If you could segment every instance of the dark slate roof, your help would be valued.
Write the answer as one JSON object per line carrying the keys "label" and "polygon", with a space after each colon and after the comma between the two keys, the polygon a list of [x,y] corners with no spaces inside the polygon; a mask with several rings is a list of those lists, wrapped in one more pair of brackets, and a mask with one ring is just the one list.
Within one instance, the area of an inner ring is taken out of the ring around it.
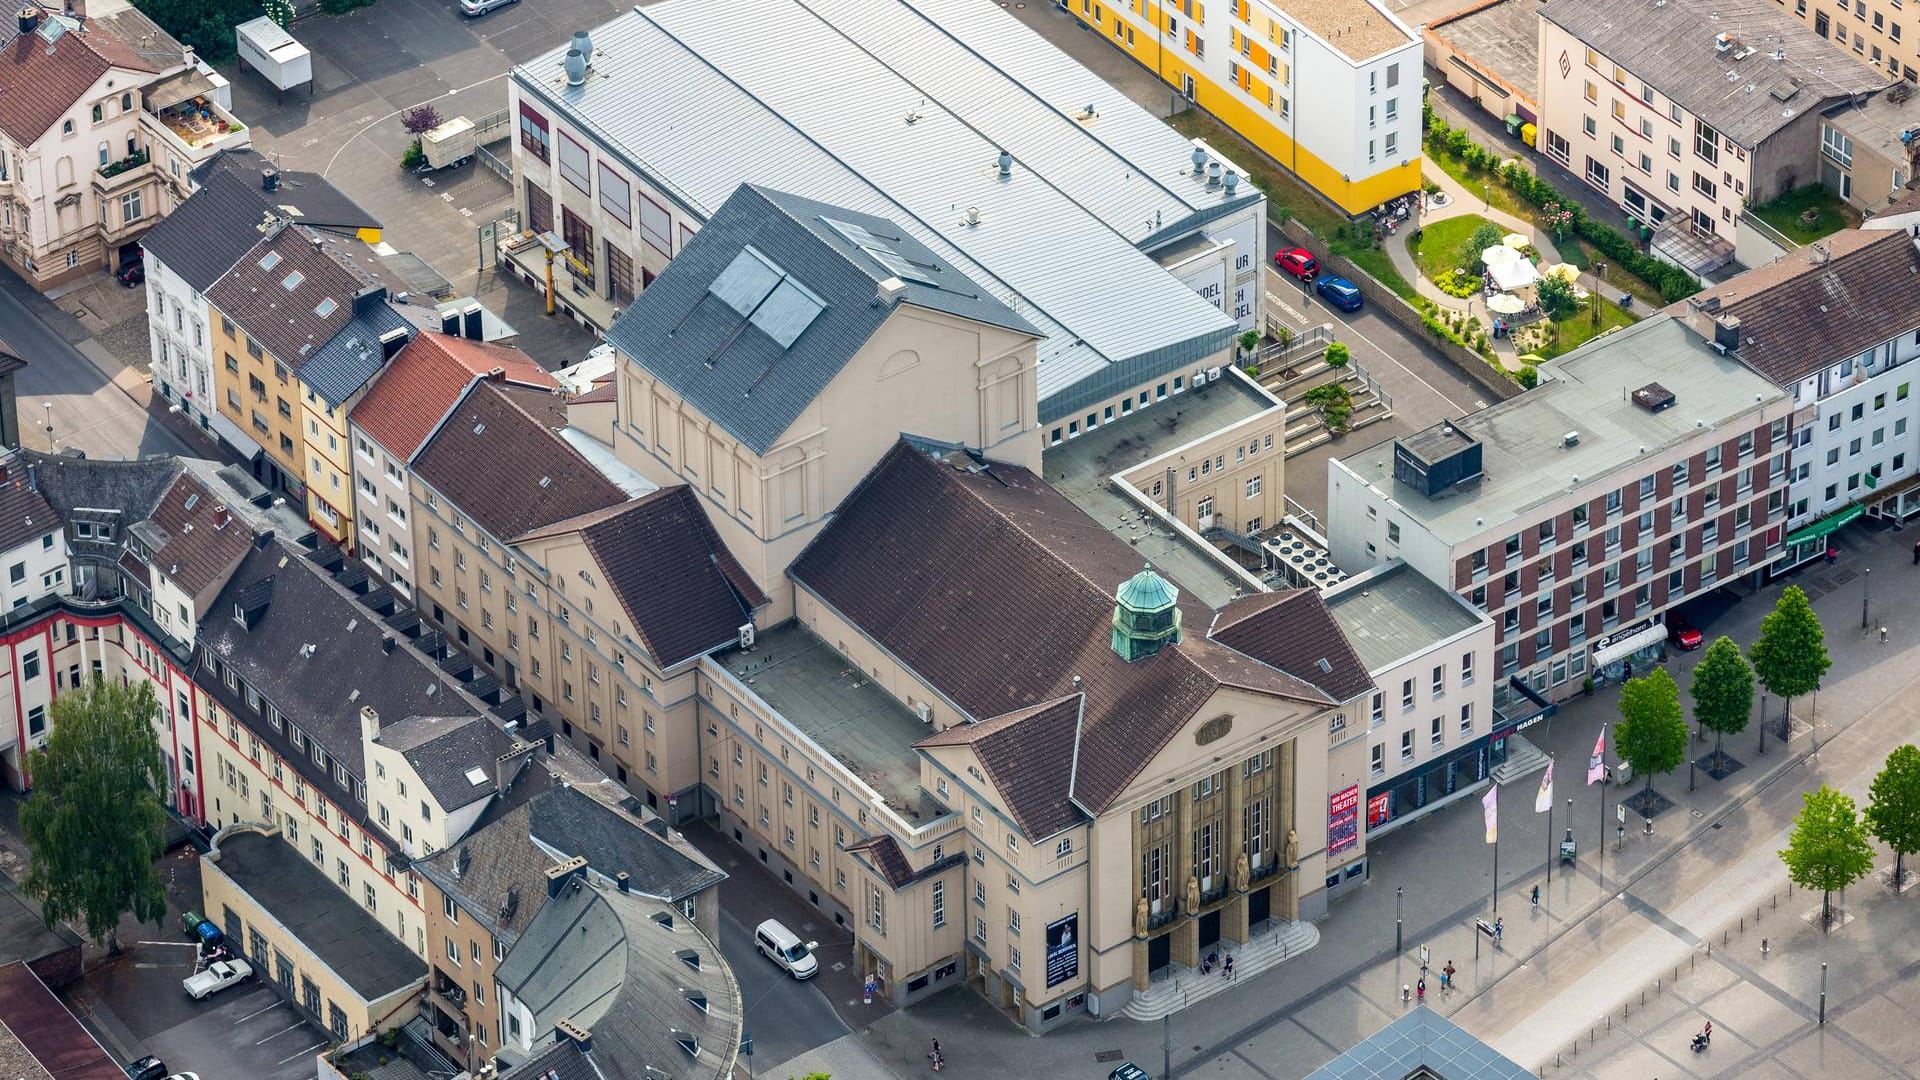
{"label": "dark slate roof", "polygon": [[[516,740],[485,716],[417,716],[394,722],[384,722],[375,742],[402,754],[442,809],[448,813],[495,794],[495,764],[499,757],[516,747]],[[477,784],[467,774],[476,768],[484,775]]]}
{"label": "dark slate roof", "polygon": [[735,641],[738,630],[768,599],[720,540],[699,500],[685,484],[647,494],[622,505],[572,518],[523,536],[522,541],[577,531],[630,619],[635,637],[663,669]]}
{"label": "dark slate roof", "polygon": [[216,838],[217,867],[279,923],[296,940],[315,955],[366,1001],[378,1000],[426,977],[426,966],[418,956],[286,840],[243,827]]}
{"label": "dark slate roof", "polygon": [[251,146],[221,151],[192,171],[190,178],[195,185],[208,186],[217,175],[229,175],[263,195],[263,201],[299,224],[331,231],[354,231],[364,228],[381,229],[381,221],[347,196],[321,175],[313,172],[278,170],[279,190],[270,193],[263,190],[261,174],[275,166]]}
{"label": "dark slate roof", "polygon": [[[213,615],[199,623],[199,639],[296,725],[357,777],[366,776],[358,710],[371,705],[388,724],[416,716],[483,712],[478,704],[459,691],[457,683],[404,644],[387,653],[381,645],[386,631],[380,621],[298,552],[276,541],[250,550],[212,607]],[[228,616],[236,600],[267,594],[267,608],[249,630]],[[226,693],[224,683],[208,680],[216,697]],[[254,725],[266,739],[272,728],[261,722]],[[315,782],[333,791],[332,780],[315,777]],[[301,761],[307,757],[290,749],[283,755]],[[250,711],[222,702],[239,716]]]}
{"label": "dark slate roof", "polygon": [[530,803],[530,832],[533,837],[567,855],[585,857],[593,871],[610,878],[626,871],[632,890],[671,901],[685,899],[726,879],[727,875],[709,863],[691,857],[648,829],[639,818],[610,806],[573,787],[559,787]]}
{"label": "dark slate roof", "polygon": [[[508,388],[488,379],[473,384],[439,429],[420,450],[413,463],[413,472],[497,539],[507,541],[543,526],[625,502],[627,495],[556,434],[555,428],[564,422],[564,406],[556,394]],[[541,407],[542,398],[559,412],[557,424],[528,410]]]}
{"label": "dark slate roof", "polygon": [[1853,358],[1920,324],[1920,251],[1901,230],[1849,230],[1839,232],[1697,294],[1674,309],[1678,313],[1715,298],[1720,302],[1719,316],[1740,319],[1738,358],[1776,384],[1787,387],[1842,360]]}
{"label": "dark slate roof", "polygon": [[1415,1076],[1429,1076],[1436,1080],[1525,1080],[1533,1074],[1423,1004],[1378,1031],[1307,1076],[1307,1080],[1400,1080]]}
{"label": "dark slate roof", "polygon": [[919,747],[968,746],[976,754],[1024,835],[1035,843],[1085,820],[1084,814],[1072,804],[1069,786],[1070,771],[1060,765],[1073,760],[1084,700],[1083,694],[1074,694],[978,723],[956,725],[921,741]]}
{"label": "dark slate roof", "polygon": [[81,458],[23,450],[21,455],[36,466],[36,476],[40,491],[65,519],[77,508],[118,511],[127,524],[146,518],[183,469],[181,459],[169,457],[132,461]]}
{"label": "dark slate roof", "polygon": [[[916,267],[912,274],[938,284],[907,281],[902,301],[1038,336],[1038,332],[957,270],[887,220],[745,184],[735,191],[665,270],[609,329],[606,338],[741,442],[760,453],[766,452],[892,314],[892,306],[876,302],[877,284],[897,274],[822,218],[863,229]],[[825,306],[787,347],[717,297],[712,288],[748,248],[800,285]]]}
{"label": "dark slate roof", "polygon": [[1373,690],[1373,679],[1318,592],[1312,588],[1258,594],[1235,600],[1221,609],[1210,633],[1213,638],[1259,661],[1314,683],[1336,701],[1349,701]]}
{"label": "dark slate roof", "polygon": [[[604,1080],[648,1080],[666,1073],[676,1077],[721,1080],[729,1076],[743,1028],[738,985],[716,945],[674,907],[639,895],[586,884],[578,874],[546,902],[497,969],[496,982],[533,1013],[536,1032],[549,1033],[563,1019],[591,1033],[594,1060]],[[684,1031],[698,1038],[701,1054],[692,1058],[676,1044],[674,1031]],[[686,997],[688,991],[704,995],[708,1009],[698,1009]],[[699,966],[682,962],[681,951],[691,954]]]}
{"label": "dark slate roof", "polygon": [[[24,961],[15,961],[0,967],[0,1024],[5,1025],[0,1040],[16,1043],[46,1074],[59,1080],[125,1080],[126,1073]],[[9,1075],[29,1076],[16,1053],[0,1053],[9,1064]]]}
{"label": "dark slate roof", "polygon": [[561,1038],[531,1059],[503,1074],[518,1080],[605,1080],[588,1055],[572,1038]]}
{"label": "dark slate roof", "polygon": [[0,463],[0,552],[8,551],[35,540],[59,527],[60,518],[45,496],[37,488],[37,466],[32,481],[28,475],[27,462],[16,457]]}
{"label": "dark slate roof", "polygon": [[211,305],[234,321],[275,359],[295,368],[352,319],[354,295],[371,282],[364,273],[335,258],[325,247],[331,242],[298,226],[286,227],[248,252],[245,257],[206,291]]}
{"label": "dark slate roof", "polygon": [[217,174],[146,233],[140,241],[146,252],[202,294],[263,241],[262,224],[272,207],[260,196],[257,184],[250,186],[236,176]]}
{"label": "dark slate roof", "polygon": [[398,333],[403,341],[410,340],[417,330],[389,305],[383,286],[354,297],[354,316],[323,345],[298,366],[298,375],[303,385],[311,389],[332,406],[340,407],[379,374],[387,362],[382,336]]}
{"label": "dark slate roof", "polygon": [[1334,700],[1318,687],[1207,639],[1211,611],[1183,597],[1184,641],[1129,664],[1113,652],[1110,641],[1114,589],[1140,571],[1139,554],[1026,469],[959,456],[939,461],[901,439],[839,507],[836,517],[791,566],[790,574],[975,719],[988,719],[1067,696],[1081,676],[1086,699],[1074,798],[1096,814],[1105,810],[1148,762],[1223,685],[1320,705]]}
{"label": "dark slate roof", "polygon": [[463,906],[488,932],[510,945],[529,924],[547,898],[545,872],[555,861],[530,839],[530,814],[537,797],[507,812],[491,823],[470,831],[459,843],[414,863],[414,869]]}

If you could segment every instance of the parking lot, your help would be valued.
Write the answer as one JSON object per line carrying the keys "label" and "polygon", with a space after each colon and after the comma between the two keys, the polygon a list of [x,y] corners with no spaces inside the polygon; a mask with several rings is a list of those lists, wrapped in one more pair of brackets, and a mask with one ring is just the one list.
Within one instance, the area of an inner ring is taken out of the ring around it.
{"label": "parking lot", "polygon": [[97,1019],[102,1003],[112,1010],[122,1033],[114,1041],[130,1038],[133,1044],[122,1048],[128,1059],[150,1053],[160,1058],[171,1070],[197,1072],[203,1079],[254,1078],[261,1080],[292,1080],[314,1076],[313,1055],[325,1049],[330,1040],[258,977],[197,1002],[187,997],[179,983],[192,971],[193,949],[189,944],[151,939],[136,946],[133,957],[90,974],[74,1005],[77,1012],[85,1002]]}

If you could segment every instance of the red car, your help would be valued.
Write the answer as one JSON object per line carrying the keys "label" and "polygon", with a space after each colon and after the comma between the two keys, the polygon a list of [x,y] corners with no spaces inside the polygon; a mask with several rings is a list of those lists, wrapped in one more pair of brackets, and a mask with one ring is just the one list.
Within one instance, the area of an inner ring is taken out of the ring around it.
{"label": "red car", "polygon": [[1311,281],[1318,273],[1318,263],[1305,248],[1295,247],[1275,253],[1274,259],[1276,266],[1282,271],[1303,281]]}
{"label": "red car", "polygon": [[1670,638],[1681,651],[1691,651],[1700,647],[1703,643],[1703,633],[1691,624],[1685,616],[1678,612],[1668,612],[1667,620]]}

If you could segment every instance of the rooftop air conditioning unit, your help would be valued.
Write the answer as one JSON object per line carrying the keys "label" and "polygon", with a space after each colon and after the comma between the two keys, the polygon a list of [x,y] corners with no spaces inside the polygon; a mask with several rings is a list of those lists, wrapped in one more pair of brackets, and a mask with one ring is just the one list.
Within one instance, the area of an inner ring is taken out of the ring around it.
{"label": "rooftop air conditioning unit", "polygon": [[914,711],[919,720],[923,723],[930,724],[932,720],[932,710],[930,704],[923,702],[916,702],[914,705]]}
{"label": "rooftop air conditioning unit", "polygon": [[738,628],[738,642],[741,649],[751,649],[756,642],[756,630],[753,624],[747,623]]}
{"label": "rooftop air conditioning unit", "polygon": [[1207,369],[1207,381],[1217,381],[1222,377],[1223,371],[1222,367],[1217,366]]}

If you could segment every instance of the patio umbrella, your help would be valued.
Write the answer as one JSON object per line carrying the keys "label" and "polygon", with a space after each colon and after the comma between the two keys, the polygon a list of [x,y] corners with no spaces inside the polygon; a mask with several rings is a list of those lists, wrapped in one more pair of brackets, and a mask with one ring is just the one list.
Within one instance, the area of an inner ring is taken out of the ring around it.
{"label": "patio umbrella", "polygon": [[1488,299],[1487,304],[1488,309],[1496,314],[1511,315],[1517,314],[1525,309],[1525,303],[1518,297],[1509,293],[1499,293]]}
{"label": "patio umbrella", "polygon": [[1503,245],[1496,245],[1484,249],[1481,253],[1481,261],[1489,267],[1521,259],[1520,253],[1514,249]]}
{"label": "patio umbrella", "polygon": [[1518,233],[1509,233],[1502,238],[1502,245],[1515,250],[1523,249],[1531,243],[1530,238]]}
{"label": "patio umbrella", "polygon": [[1576,282],[1579,270],[1571,264],[1563,262],[1553,264],[1542,269],[1540,274],[1544,277],[1559,277],[1571,283]]}

